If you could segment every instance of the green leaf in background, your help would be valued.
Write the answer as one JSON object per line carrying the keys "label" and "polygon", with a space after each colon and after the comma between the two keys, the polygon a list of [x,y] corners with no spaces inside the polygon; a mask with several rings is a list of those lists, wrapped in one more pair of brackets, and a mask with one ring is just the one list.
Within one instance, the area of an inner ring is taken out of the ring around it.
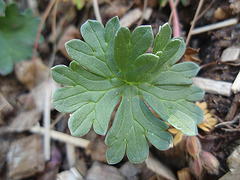
{"label": "green leaf in background", "polygon": [[16,4],[11,4],[6,7],[5,12],[5,16],[0,16],[0,75],[6,75],[12,72],[14,65],[14,63],[23,60],[28,60],[32,57],[33,51],[33,46],[36,39],[36,35],[40,22],[40,18],[34,18],[32,12],[29,10],[24,11],[26,12],[20,13],[18,12],[18,8]]}
{"label": "green leaf in background", "polygon": [[85,0],[72,0],[75,5],[76,6],[78,10],[80,10],[84,7],[85,3]]}
{"label": "green leaf in background", "polygon": [[6,4],[5,3],[3,0],[0,0],[0,16],[2,16],[4,12]]}
{"label": "green leaf in background", "polygon": [[[56,90],[53,96],[53,103],[55,108],[61,112],[72,113],[68,123],[72,135],[77,136],[82,136],[89,132],[92,125],[95,132],[101,135],[107,134],[105,141],[108,146],[106,154],[108,163],[113,164],[117,163],[122,160],[126,152],[128,159],[134,163],[139,163],[144,161],[148,157],[149,151],[148,141],[160,150],[165,150],[172,147],[173,139],[170,133],[166,131],[168,128],[167,122],[187,135],[197,135],[197,124],[201,123],[204,116],[202,110],[190,101],[196,101],[202,98],[204,93],[200,88],[192,85],[192,78],[199,72],[199,66],[191,62],[186,62],[175,64],[185,52],[185,45],[183,39],[179,38],[171,38],[171,27],[167,24],[161,26],[155,40],[150,26],[139,26],[131,33],[129,29],[125,27],[120,28],[118,18],[114,17],[107,23],[105,27],[100,23],[93,20],[89,20],[81,26],[81,33],[84,41],[78,40],[72,40],[66,43],[66,49],[73,60],[69,67],[62,65],[58,65],[52,68],[52,77],[58,83],[67,86]],[[118,104],[119,105],[112,125],[107,133],[110,119],[113,111]],[[154,41],[153,53],[146,53],[147,49],[152,45]],[[157,113],[161,118],[160,120],[153,114],[149,107]]]}
{"label": "green leaf in background", "polygon": [[169,0],[159,0],[160,6],[161,7],[165,7],[168,1]]}

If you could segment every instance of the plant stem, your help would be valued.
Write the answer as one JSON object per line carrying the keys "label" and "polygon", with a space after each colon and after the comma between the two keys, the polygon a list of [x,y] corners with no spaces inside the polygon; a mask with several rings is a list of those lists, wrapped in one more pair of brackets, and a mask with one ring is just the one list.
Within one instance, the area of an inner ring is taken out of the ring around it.
{"label": "plant stem", "polygon": [[[169,0],[169,3],[172,10],[171,14],[172,14],[173,18],[173,36],[176,37],[180,37],[180,28],[178,15],[176,10],[176,6],[177,6],[179,0],[176,1],[174,5],[174,3],[173,0]],[[170,20],[171,16],[170,14],[169,22],[170,21],[169,25],[171,22]]]}
{"label": "plant stem", "polygon": [[95,16],[98,22],[99,21],[101,24],[102,22],[102,21],[100,13],[98,4],[98,0],[93,0],[93,5]]}

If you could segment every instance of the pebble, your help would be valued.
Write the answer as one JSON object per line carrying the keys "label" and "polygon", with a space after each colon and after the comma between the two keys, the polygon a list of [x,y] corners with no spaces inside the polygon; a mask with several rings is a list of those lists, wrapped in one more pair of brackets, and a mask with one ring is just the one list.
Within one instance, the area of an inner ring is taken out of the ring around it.
{"label": "pebble", "polygon": [[225,49],[222,54],[221,58],[221,62],[231,62],[239,60],[240,48],[236,47],[230,47],[226,49]]}
{"label": "pebble", "polygon": [[85,179],[88,180],[120,180],[124,180],[126,179],[122,176],[117,168],[109,165],[105,165],[96,161],[95,161],[89,170],[87,175]]}
{"label": "pebble", "polygon": [[38,135],[32,135],[27,137],[14,141],[10,146],[7,156],[8,180],[9,179],[21,179],[32,176],[33,175],[44,170],[45,163],[44,159],[43,146],[43,140],[42,136]]}
{"label": "pebble", "polygon": [[128,161],[129,162],[127,162],[121,166],[121,168],[119,169],[122,175],[123,175],[127,178],[125,179],[132,180],[137,180],[139,179],[138,176],[141,171],[139,167],[137,165],[133,164],[132,163]]}
{"label": "pebble", "polygon": [[238,146],[237,147],[227,159],[227,163],[230,171],[232,174],[240,174],[240,145]]}

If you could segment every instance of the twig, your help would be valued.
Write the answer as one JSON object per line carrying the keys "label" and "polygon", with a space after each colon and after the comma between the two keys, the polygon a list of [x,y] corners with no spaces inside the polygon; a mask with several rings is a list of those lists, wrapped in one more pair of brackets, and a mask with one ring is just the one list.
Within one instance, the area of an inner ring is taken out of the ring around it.
{"label": "twig", "polygon": [[235,123],[236,122],[240,119],[240,112],[238,115],[233,118],[233,120],[229,121],[222,122],[217,124],[216,126],[215,124],[215,128],[217,128],[223,126],[228,126]]}
{"label": "twig", "polygon": [[200,2],[199,3],[195,14],[194,17],[191,27],[188,34],[186,42],[186,46],[187,46],[190,40],[192,33],[192,31],[194,27],[197,20],[198,15],[202,6],[204,2],[204,0],[200,0]]}
{"label": "twig", "polygon": [[205,139],[205,137],[198,133],[197,136],[202,139]]}
{"label": "twig", "polygon": [[237,18],[233,18],[231,19],[230,19],[220,22],[213,24],[208,25],[193,29],[191,33],[191,35],[194,35],[206,32],[217,29],[226,27],[230,26],[235,25],[238,23],[238,19]]}
{"label": "twig", "polygon": [[[208,6],[207,8],[203,10],[201,14],[200,13],[196,20],[198,20],[208,11],[215,1],[216,0],[212,0],[212,1]],[[191,23],[192,25],[192,22]]]}
{"label": "twig", "polygon": [[176,8],[178,1],[178,0],[174,3],[176,4],[174,4],[173,0],[169,0],[169,3],[172,10],[173,18],[173,36],[176,37],[180,37],[180,28],[178,16],[176,9]]}
{"label": "twig", "polygon": [[54,6],[52,14],[53,14],[52,19],[52,33],[54,38],[54,42],[56,42],[56,20],[57,10],[59,2],[59,0],[56,0],[56,2]]}
{"label": "twig", "polygon": [[51,0],[47,7],[47,8],[44,13],[42,17],[41,23],[40,23],[37,34],[34,46],[34,48],[32,60],[35,61],[36,59],[38,44],[42,29],[47,17],[48,17],[49,14],[56,0]]}
{"label": "twig", "polygon": [[[67,143],[72,144],[77,147],[86,148],[87,148],[90,143],[90,141],[85,139],[74,137],[70,135],[60,132],[54,130],[50,130],[50,135],[52,139],[63,142]],[[30,131],[33,133],[35,133],[44,135],[45,131],[43,127],[37,126],[35,126],[30,129]]]}
{"label": "twig", "polygon": [[213,61],[211,62],[200,66],[200,70],[201,69],[205,68],[209,66],[216,65],[217,63]]}
{"label": "twig", "polygon": [[101,24],[102,22],[102,21],[100,13],[98,4],[98,0],[93,0],[93,5],[95,16],[98,22],[99,21]]}
{"label": "twig", "polygon": [[144,0],[143,11],[142,10],[142,15],[137,25],[138,26],[140,26],[142,24],[146,10],[147,6],[148,0]]}
{"label": "twig", "polygon": [[56,23],[57,9],[59,4],[59,0],[56,0],[56,2],[54,6],[52,20],[53,24],[52,22],[52,33],[53,41],[52,39],[53,48],[51,56],[49,61],[48,66],[50,69],[53,66],[57,50],[57,43],[56,45],[57,40],[56,27]]}
{"label": "twig", "polygon": [[225,118],[226,121],[228,121],[232,120],[234,116],[237,112],[239,110],[238,106],[239,108],[240,102],[240,94],[236,94],[232,102],[230,109],[229,109],[227,114]]}
{"label": "twig", "polygon": [[223,130],[227,132],[240,132],[240,129],[233,129],[221,128]]}
{"label": "twig", "polygon": [[[224,121],[216,115],[213,114],[214,118],[215,118],[220,122],[222,122],[218,124],[220,124],[226,122]],[[224,125],[230,129],[235,129],[227,124]],[[220,126],[215,125],[215,128],[218,128]]]}
{"label": "twig", "polygon": [[51,124],[50,128],[52,129],[61,119],[65,114],[66,113],[62,113],[58,116],[57,117]]}

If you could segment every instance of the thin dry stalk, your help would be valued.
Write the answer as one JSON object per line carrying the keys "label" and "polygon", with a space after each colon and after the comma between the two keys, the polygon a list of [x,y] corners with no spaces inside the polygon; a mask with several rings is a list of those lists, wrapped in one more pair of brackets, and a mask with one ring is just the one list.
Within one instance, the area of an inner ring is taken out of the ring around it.
{"label": "thin dry stalk", "polygon": [[59,0],[56,0],[56,2],[53,9],[52,16],[52,32],[54,39],[54,43],[56,40],[56,20],[57,10],[59,2]]}
{"label": "thin dry stalk", "polygon": [[194,27],[197,20],[198,15],[200,12],[202,6],[204,2],[204,0],[200,0],[200,2],[199,3],[195,14],[194,17],[191,27],[188,34],[186,42],[186,46],[187,46],[190,40],[192,33],[192,31]]}
{"label": "thin dry stalk", "polygon": [[51,124],[50,128],[52,129],[61,119],[65,114],[66,113],[62,113],[58,116],[57,117]]}
{"label": "thin dry stalk", "polygon": [[191,35],[194,35],[206,32],[217,29],[226,27],[230,26],[235,25],[238,23],[238,19],[236,18],[233,18],[220,22],[213,24],[208,25],[193,29],[191,33]]}
{"label": "thin dry stalk", "polygon": [[76,163],[75,150],[75,146],[71,144],[67,143],[65,146],[66,148],[66,152],[67,160],[69,168],[73,167]]}
{"label": "thin dry stalk", "polygon": [[41,23],[40,23],[37,34],[34,46],[34,48],[32,60],[35,61],[36,59],[38,44],[42,29],[47,18],[56,0],[51,0],[47,7],[47,8],[44,13],[42,17]]}
{"label": "thin dry stalk", "polygon": [[99,9],[98,0],[93,0],[93,7],[95,15],[95,16],[98,22],[99,21],[101,24],[102,22],[102,21]]}
{"label": "thin dry stalk", "polygon": [[[203,10],[201,14],[200,13],[196,20],[198,20],[210,9],[213,4],[214,4],[215,0],[212,0],[212,1],[208,6],[207,8]],[[192,25],[192,22],[191,23]]]}
{"label": "thin dry stalk", "polygon": [[[72,144],[77,147],[83,148],[87,148],[89,146],[90,142],[89,140],[83,139],[78,137],[74,137],[70,135],[60,132],[54,130],[50,130],[50,135],[52,139],[66,143],[68,143]],[[30,132],[44,135],[45,133],[45,131],[43,127],[37,126],[35,126],[30,129]]]}
{"label": "thin dry stalk", "polygon": [[44,115],[43,117],[44,125],[44,131],[45,129],[44,136],[44,151],[45,159],[46,161],[50,160],[51,148],[50,130],[50,110],[51,112],[50,101],[51,101],[50,98],[49,85],[50,84],[46,83],[45,97],[44,112],[43,111]]}
{"label": "thin dry stalk", "polygon": [[142,10],[142,15],[137,25],[138,26],[140,26],[142,24],[146,10],[148,2],[148,0],[144,0],[143,11]]}

